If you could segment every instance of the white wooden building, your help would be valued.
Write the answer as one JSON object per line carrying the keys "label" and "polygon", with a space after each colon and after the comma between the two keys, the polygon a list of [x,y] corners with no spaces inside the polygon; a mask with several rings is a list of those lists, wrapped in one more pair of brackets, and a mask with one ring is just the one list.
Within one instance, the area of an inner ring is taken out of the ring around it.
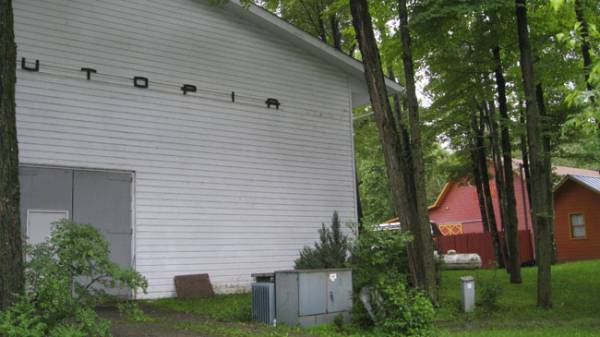
{"label": "white wooden building", "polygon": [[[206,0],[14,0],[15,27],[18,50],[17,116],[22,188],[22,215],[25,231],[32,241],[43,239],[53,218],[68,217],[100,227],[110,239],[115,260],[134,267],[149,279],[148,299],[174,295],[173,276],[208,272],[218,292],[236,291],[249,286],[250,274],[290,268],[300,249],[318,239],[317,229],[337,210],[344,222],[355,222],[356,216],[351,108],[369,103],[361,64],[258,7],[245,8],[234,0],[223,6],[210,6]],[[265,105],[269,97],[278,100],[280,108]],[[390,81],[389,88],[394,92],[402,89]]]}

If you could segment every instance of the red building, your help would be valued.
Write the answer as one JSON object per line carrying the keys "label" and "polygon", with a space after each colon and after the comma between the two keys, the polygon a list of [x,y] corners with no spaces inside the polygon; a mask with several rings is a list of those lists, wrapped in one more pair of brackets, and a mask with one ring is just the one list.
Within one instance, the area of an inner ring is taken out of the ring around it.
{"label": "red building", "polygon": [[[446,184],[436,201],[429,209],[429,214],[431,221],[436,223],[443,234],[483,233],[483,227],[476,187],[468,183],[467,178],[460,182],[450,182]],[[530,207],[525,182],[521,175],[520,162],[515,160],[514,165],[514,185],[519,231],[533,231],[530,213]],[[569,175],[595,177],[600,177],[598,171],[560,166],[553,166],[553,174],[563,177]],[[502,224],[499,205],[499,200],[494,179],[490,179],[490,186],[498,230],[502,231]]]}
{"label": "red building", "polygon": [[600,259],[600,176],[593,177],[587,176],[567,175],[555,188],[554,197],[555,219],[555,237],[559,261],[567,261],[591,259]]}
{"label": "red building", "polygon": [[[564,177],[555,189],[555,235],[559,260],[563,261],[600,258],[600,174],[596,171],[557,166],[553,168],[553,174]],[[478,253],[482,258],[485,267],[493,265],[493,253],[490,233],[484,233],[476,187],[470,184],[466,178],[459,182],[450,182],[446,184],[436,201],[429,209],[430,220],[436,224],[443,236],[436,239],[436,248],[442,252],[453,249],[460,253]],[[524,264],[534,260],[534,235],[531,218],[526,185],[519,168],[519,162],[515,162],[514,185],[520,242],[521,259]],[[502,233],[502,222],[495,182],[492,178],[490,186],[498,229]]]}
{"label": "red building", "polygon": [[[461,182],[451,182],[447,183],[435,202],[429,209],[430,220],[436,223],[442,232],[446,234],[458,234],[481,233],[484,231],[477,193],[476,186],[470,185],[466,179]],[[531,220],[529,214],[529,206],[526,186],[519,173],[515,173],[514,178],[514,183],[519,230],[531,230]],[[502,224],[495,180],[490,180],[490,186],[498,231],[502,231]]]}

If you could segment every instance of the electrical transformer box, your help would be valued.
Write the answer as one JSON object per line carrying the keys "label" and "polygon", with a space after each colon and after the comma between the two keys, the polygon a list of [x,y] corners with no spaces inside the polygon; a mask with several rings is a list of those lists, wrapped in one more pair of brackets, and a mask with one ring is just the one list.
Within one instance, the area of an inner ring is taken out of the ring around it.
{"label": "electrical transformer box", "polygon": [[336,316],[342,316],[345,322],[350,321],[350,313],[352,309],[352,269],[324,269],[322,270],[295,270],[275,272],[276,313],[277,321],[293,326],[309,327],[333,322]]}

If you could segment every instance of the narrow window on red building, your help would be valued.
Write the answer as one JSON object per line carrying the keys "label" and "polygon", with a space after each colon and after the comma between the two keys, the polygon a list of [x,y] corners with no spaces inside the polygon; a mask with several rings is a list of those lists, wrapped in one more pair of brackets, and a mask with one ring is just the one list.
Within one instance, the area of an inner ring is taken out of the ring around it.
{"label": "narrow window on red building", "polygon": [[570,215],[571,237],[575,239],[581,238],[585,238],[586,236],[585,222],[583,214],[570,214]]}

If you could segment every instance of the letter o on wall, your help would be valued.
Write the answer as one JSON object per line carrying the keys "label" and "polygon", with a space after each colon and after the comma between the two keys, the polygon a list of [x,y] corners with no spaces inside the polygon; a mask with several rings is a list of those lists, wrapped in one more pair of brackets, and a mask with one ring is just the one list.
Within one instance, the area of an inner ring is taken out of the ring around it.
{"label": "letter o on wall", "polygon": [[142,88],[148,88],[149,86],[149,82],[148,78],[144,77],[137,76],[133,78],[133,83],[135,87]]}

